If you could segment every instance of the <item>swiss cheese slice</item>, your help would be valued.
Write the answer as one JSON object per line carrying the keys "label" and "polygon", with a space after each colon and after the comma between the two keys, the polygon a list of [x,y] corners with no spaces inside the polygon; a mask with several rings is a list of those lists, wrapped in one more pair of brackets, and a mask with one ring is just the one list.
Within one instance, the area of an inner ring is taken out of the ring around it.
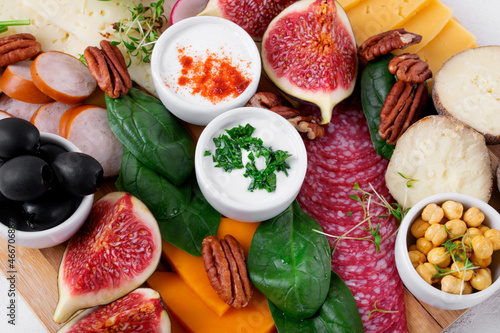
{"label": "swiss cheese slice", "polygon": [[346,11],[353,29],[357,44],[361,45],[367,38],[385,31],[390,30],[397,26],[400,26],[428,4],[430,0],[414,0],[410,1],[404,0],[364,0]]}
{"label": "swiss cheese slice", "polygon": [[421,59],[427,62],[432,72],[435,73],[441,68],[442,64],[452,56],[464,50],[471,48],[476,44],[476,37],[468,31],[454,18],[451,18],[437,36],[433,39],[423,48],[417,52]]}
{"label": "swiss cheese slice", "polygon": [[438,0],[431,0],[429,4],[405,23],[395,27],[398,28],[404,28],[408,31],[421,35],[422,39],[420,43],[412,45],[404,49],[394,51],[395,54],[410,53],[415,53],[425,46],[434,38],[435,38],[447,23],[452,16],[452,10]]}

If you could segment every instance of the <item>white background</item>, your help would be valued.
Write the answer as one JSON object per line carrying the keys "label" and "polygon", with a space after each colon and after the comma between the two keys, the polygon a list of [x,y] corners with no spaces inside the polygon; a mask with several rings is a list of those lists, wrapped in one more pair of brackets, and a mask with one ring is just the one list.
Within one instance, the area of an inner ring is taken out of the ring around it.
{"label": "white background", "polygon": [[[500,45],[500,0],[440,0],[454,10],[454,16],[462,23],[464,27],[475,35],[479,45]],[[473,308],[454,325],[446,333],[455,333],[469,331],[478,331],[484,333],[494,332],[500,325],[500,317],[497,310],[500,309],[500,294],[488,301]],[[47,332],[19,295],[17,298],[16,324],[15,328],[7,324],[6,309],[7,304],[6,302],[8,285],[2,274],[0,277],[0,332],[3,333],[43,333]]]}

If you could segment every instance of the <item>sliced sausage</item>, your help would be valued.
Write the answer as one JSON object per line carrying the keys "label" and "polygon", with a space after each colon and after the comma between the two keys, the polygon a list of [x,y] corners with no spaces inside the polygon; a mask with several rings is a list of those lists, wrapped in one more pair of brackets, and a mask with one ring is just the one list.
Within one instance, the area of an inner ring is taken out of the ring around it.
{"label": "sliced sausage", "polygon": [[61,117],[59,127],[59,134],[74,143],[83,152],[90,155],[100,162],[104,171],[104,177],[109,177],[119,174],[123,150],[123,146],[111,130],[108,122],[107,109],[93,105],[80,105],[69,108]]}
{"label": "sliced sausage", "polygon": [[11,98],[3,93],[0,99],[0,109],[10,114],[11,116],[24,119],[28,121],[32,118],[32,116],[42,104],[37,104],[27,103]]}
{"label": "sliced sausage", "polygon": [[61,117],[69,108],[73,107],[72,105],[64,104],[56,101],[41,106],[33,115],[30,121],[37,127],[40,132],[47,132],[59,135],[59,125]]}
{"label": "sliced sausage", "polygon": [[26,103],[40,104],[52,102],[54,100],[42,92],[37,88],[32,79],[30,71],[30,66],[33,62],[29,60],[23,61],[7,66],[3,74],[0,79],[0,88],[4,93],[10,97]]}
{"label": "sliced sausage", "polygon": [[8,118],[13,117],[10,114],[4,111],[1,111],[0,109],[0,119]]}
{"label": "sliced sausage", "polygon": [[30,68],[33,81],[37,88],[55,100],[65,104],[75,105],[81,102],[91,94],[96,89],[97,83],[90,73],[87,67],[79,60],[71,55],[56,51],[50,51],[41,54],[34,60]]}

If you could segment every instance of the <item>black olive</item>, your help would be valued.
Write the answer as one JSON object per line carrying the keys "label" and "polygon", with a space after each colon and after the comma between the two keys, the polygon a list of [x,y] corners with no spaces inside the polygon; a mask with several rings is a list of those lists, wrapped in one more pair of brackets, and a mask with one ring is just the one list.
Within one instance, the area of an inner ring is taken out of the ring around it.
{"label": "black olive", "polygon": [[69,195],[64,191],[58,188],[56,188],[33,200],[24,202],[22,206],[25,215],[32,224],[34,231],[49,229],[65,221],[76,210],[76,199],[72,196]]}
{"label": "black olive", "polygon": [[38,148],[40,143],[40,134],[38,129],[28,121],[18,118],[5,118],[0,121],[0,158],[7,160],[17,156],[34,154]]}
{"label": "black olive", "polygon": [[6,197],[11,200],[20,201],[26,201],[35,199],[49,190],[52,186],[54,179],[54,173],[50,165],[38,157],[25,155],[13,158],[4,163],[0,168],[0,192]]}
{"label": "black olive", "polygon": [[78,196],[85,196],[96,192],[101,186],[103,178],[103,169],[100,163],[94,158],[87,154],[75,152],[66,152],[58,155],[52,164],[51,164],[61,184],[68,193]]}
{"label": "black olive", "polygon": [[8,205],[0,206],[0,222],[10,228],[13,228],[20,231],[33,231],[33,226],[26,218],[23,213],[22,208],[18,203],[14,205]]}
{"label": "black olive", "polygon": [[50,164],[53,162],[57,155],[68,151],[58,145],[49,143],[42,143],[40,146],[38,153],[38,156]]}

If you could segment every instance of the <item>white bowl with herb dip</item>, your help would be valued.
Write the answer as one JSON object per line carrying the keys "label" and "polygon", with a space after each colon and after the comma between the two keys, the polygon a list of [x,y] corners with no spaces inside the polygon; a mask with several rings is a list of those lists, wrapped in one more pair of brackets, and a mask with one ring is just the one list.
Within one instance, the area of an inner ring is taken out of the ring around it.
{"label": "white bowl with herb dip", "polygon": [[195,154],[195,170],[198,183],[203,194],[211,205],[223,215],[240,221],[255,222],[267,220],[279,214],[294,201],[302,185],[307,167],[307,155],[302,138],[293,126],[284,118],[268,110],[254,107],[243,107],[228,111],[217,117],[206,126],[198,141]]}

